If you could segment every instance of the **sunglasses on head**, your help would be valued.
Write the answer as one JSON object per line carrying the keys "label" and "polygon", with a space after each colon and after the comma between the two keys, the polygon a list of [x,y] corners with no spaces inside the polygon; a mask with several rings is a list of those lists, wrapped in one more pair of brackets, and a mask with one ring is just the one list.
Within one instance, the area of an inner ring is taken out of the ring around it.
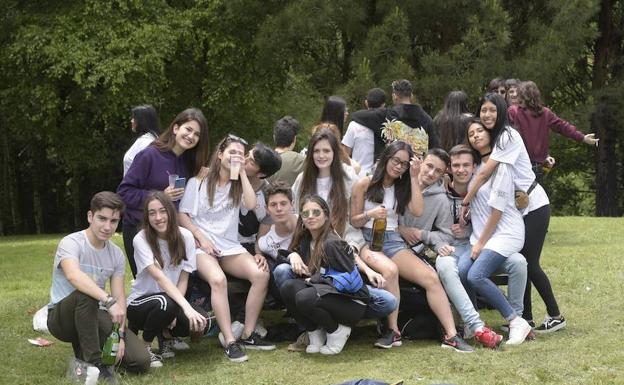
{"label": "sunglasses on head", "polygon": [[248,144],[248,142],[244,139],[238,136],[232,134],[228,134],[227,138],[226,143],[230,143],[234,141],[242,144],[245,146],[249,145]]}
{"label": "sunglasses on head", "polygon": [[301,217],[304,219],[306,219],[310,217],[318,217],[321,215],[322,211],[321,209],[313,209],[311,210],[306,210],[301,212]]}

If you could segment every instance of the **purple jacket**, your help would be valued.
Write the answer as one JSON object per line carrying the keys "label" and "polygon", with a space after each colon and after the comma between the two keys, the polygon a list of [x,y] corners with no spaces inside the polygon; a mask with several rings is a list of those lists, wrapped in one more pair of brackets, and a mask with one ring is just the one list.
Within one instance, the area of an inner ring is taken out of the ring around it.
{"label": "purple jacket", "polygon": [[[151,145],[146,148],[137,154],[127,173],[118,187],[117,192],[121,197],[127,206],[124,215],[124,220],[127,224],[136,225],[140,223],[142,219],[143,203],[147,195],[152,191],[157,190],[162,191],[169,186],[168,174],[176,174],[180,177],[188,178],[188,171],[185,161],[184,155],[178,157],[171,151],[163,152]],[[177,208],[179,202],[174,202]]]}

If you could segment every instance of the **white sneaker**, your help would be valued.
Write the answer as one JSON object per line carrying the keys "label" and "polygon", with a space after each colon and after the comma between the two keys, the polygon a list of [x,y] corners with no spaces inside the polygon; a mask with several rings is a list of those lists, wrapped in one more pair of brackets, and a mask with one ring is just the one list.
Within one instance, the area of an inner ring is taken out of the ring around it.
{"label": "white sneaker", "polygon": [[162,359],[162,357],[152,352],[151,346],[146,346],[146,349],[150,358],[150,367],[153,368],[158,368],[163,366]]}
{"label": "white sneaker", "polygon": [[[231,325],[232,333],[235,341],[239,340],[242,336],[244,329],[244,324],[238,321],[234,321]],[[218,338],[221,344],[224,349],[226,346],[225,339],[223,333],[219,331]]]}
{"label": "white sneaker", "polygon": [[268,333],[268,331],[264,326],[262,319],[258,319],[254,330],[260,337],[265,338]]}
{"label": "white sneaker", "polygon": [[311,332],[306,332],[308,333],[309,343],[306,349],[306,353],[319,353],[322,346],[326,344],[327,334],[323,329],[318,329]]}
{"label": "white sneaker", "polygon": [[517,317],[511,321],[509,325],[509,338],[505,345],[518,345],[522,343],[530,332],[531,331],[531,327],[528,322],[521,317]]}
{"label": "white sneaker", "polygon": [[320,348],[320,353],[327,355],[339,354],[344,347],[350,335],[351,329],[349,326],[339,325],[337,329],[332,333],[327,333],[327,340],[325,345]]}
{"label": "white sneaker", "polygon": [[185,341],[178,337],[174,337],[171,346],[173,350],[180,351],[185,350],[189,350],[190,348],[189,344],[185,342]]}

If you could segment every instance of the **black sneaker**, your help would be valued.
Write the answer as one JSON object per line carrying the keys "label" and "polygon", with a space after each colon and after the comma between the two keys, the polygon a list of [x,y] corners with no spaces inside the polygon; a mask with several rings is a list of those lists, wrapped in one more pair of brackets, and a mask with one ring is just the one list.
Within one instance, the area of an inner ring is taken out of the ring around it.
{"label": "black sneaker", "polygon": [[244,362],[248,360],[248,357],[237,342],[232,342],[224,348],[224,352],[228,359],[233,362]]}
{"label": "black sneaker", "polygon": [[101,364],[95,366],[100,370],[98,381],[98,382],[102,381],[106,383],[107,384],[117,385],[119,383],[118,382],[115,376],[114,371],[112,367]]}
{"label": "black sneaker", "polygon": [[463,353],[470,353],[474,352],[474,349],[461,338],[457,335],[450,338],[444,337],[441,346],[443,348],[449,348],[453,349],[458,352]]}
{"label": "black sneaker", "polygon": [[393,330],[387,330],[374,344],[374,346],[385,349],[389,349],[393,347],[397,347],[402,345],[401,336],[400,334],[396,334]]}
{"label": "black sneaker", "polygon": [[247,349],[260,350],[273,350],[276,348],[275,344],[265,341],[259,334],[254,331],[249,337],[245,338],[241,337],[237,342],[243,347]]}
{"label": "black sneaker", "polygon": [[543,334],[553,332],[562,329],[566,327],[566,321],[564,317],[560,316],[559,318],[555,318],[548,316],[546,316],[543,322],[540,326],[535,329],[535,332]]}

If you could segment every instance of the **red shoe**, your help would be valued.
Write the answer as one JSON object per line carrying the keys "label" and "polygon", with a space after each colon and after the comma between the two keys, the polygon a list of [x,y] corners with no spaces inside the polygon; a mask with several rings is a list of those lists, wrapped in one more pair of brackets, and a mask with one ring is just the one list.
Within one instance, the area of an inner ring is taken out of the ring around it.
{"label": "red shoe", "polygon": [[481,330],[475,332],[475,339],[484,346],[493,349],[498,349],[503,341],[503,337],[497,334],[487,327],[484,326]]}

